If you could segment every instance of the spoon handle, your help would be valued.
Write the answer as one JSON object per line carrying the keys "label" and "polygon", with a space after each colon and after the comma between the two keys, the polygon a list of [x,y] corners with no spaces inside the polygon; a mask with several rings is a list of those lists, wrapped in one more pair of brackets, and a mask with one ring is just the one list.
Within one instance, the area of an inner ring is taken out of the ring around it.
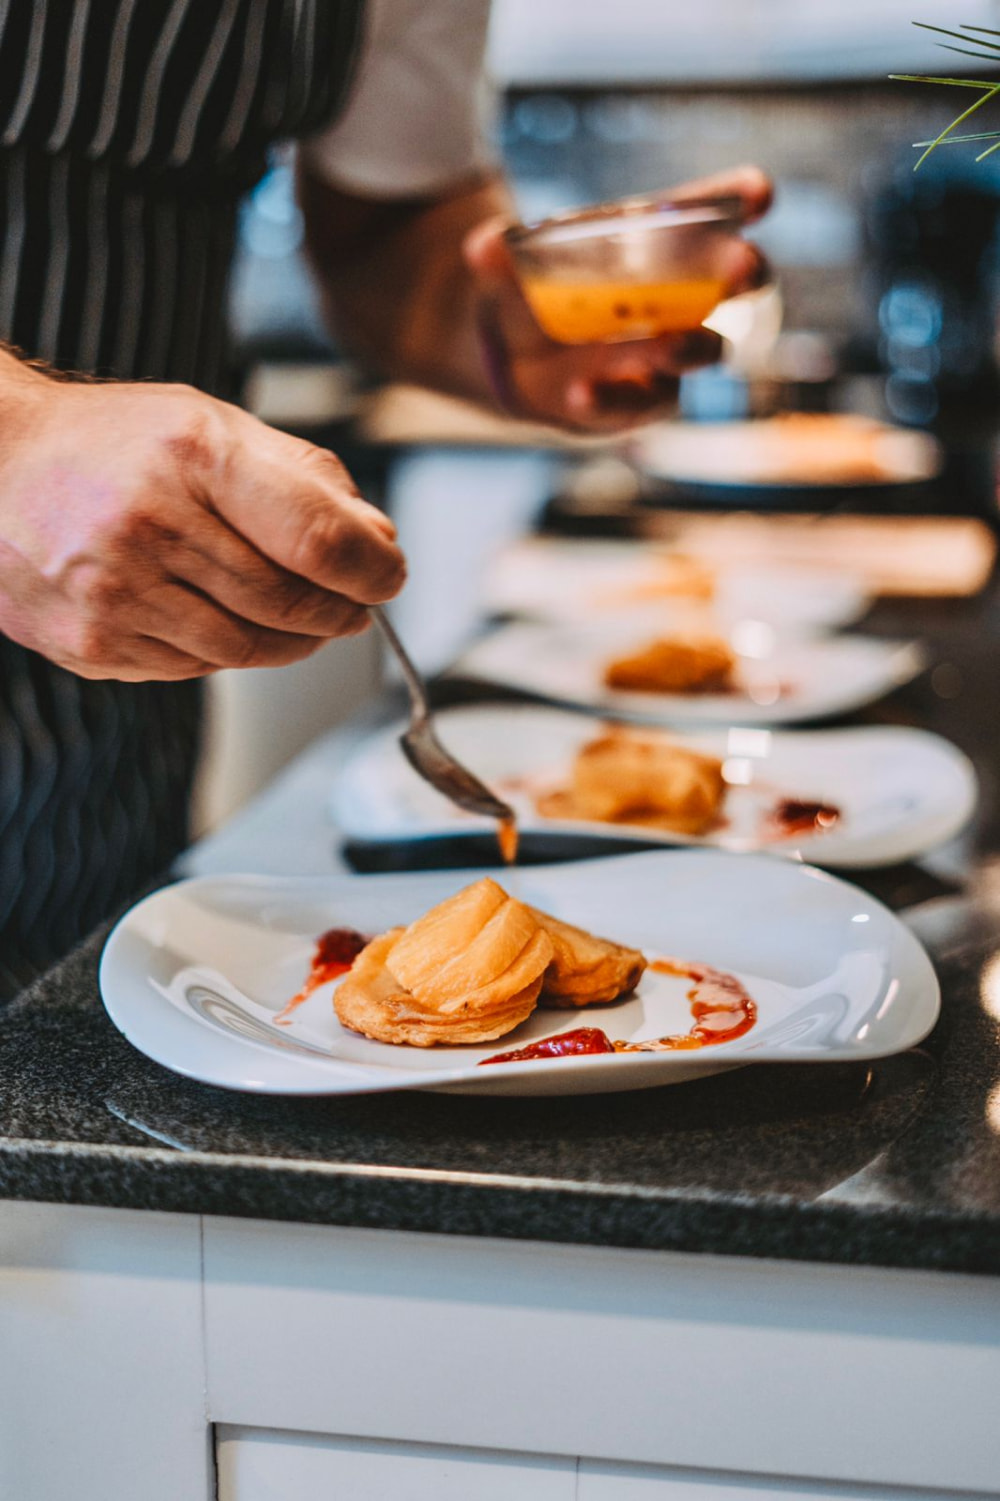
{"label": "spoon handle", "polygon": [[425,720],[429,715],[430,710],[427,691],[421,676],[408,654],[383,607],[378,605],[373,605],[368,607],[370,615],[397,659],[405,682],[415,716]]}

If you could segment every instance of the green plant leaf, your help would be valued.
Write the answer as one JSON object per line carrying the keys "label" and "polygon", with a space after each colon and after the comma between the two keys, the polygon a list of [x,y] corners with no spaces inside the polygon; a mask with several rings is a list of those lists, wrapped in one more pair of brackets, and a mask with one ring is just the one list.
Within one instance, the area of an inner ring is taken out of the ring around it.
{"label": "green plant leaf", "polygon": [[[957,31],[922,22],[913,22],[914,26],[920,29],[924,29],[940,35],[947,36],[961,41],[968,42],[974,40],[967,35],[967,28]],[[980,45],[1000,52],[1000,42],[984,42]],[[990,33],[996,35],[999,33]]]}
{"label": "green plant leaf", "polygon": [[[981,161],[1000,148],[1000,132],[964,133],[955,135],[957,129],[985,104],[1000,94],[1000,82],[919,75],[889,75],[892,80],[976,89],[981,91],[978,99],[960,114],[932,141],[914,143],[921,152],[913,170],[918,169],[938,146],[989,140],[995,143],[977,156],[976,161]],[[916,21],[916,27],[953,40],[938,44],[943,49],[1000,66],[1000,29],[961,24],[958,30]],[[965,46],[953,46],[953,41],[969,44]]]}
{"label": "green plant leaf", "polygon": [[[973,143],[988,140],[994,140],[1000,138],[1000,131],[990,131],[992,132],[973,133],[954,136],[950,136],[940,142],[942,146]],[[927,147],[934,144],[930,141],[925,140],[913,143],[914,148],[918,149]]]}
{"label": "green plant leaf", "polygon": [[991,90],[997,87],[997,82],[993,80],[976,80],[960,79],[927,75],[887,75],[891,81],[906,81],[920,83],[937,84]]}
{"label": "green plant leaf", "polygon": [[918,159],[913,170],[918,169],[935,148],[948,138],[955,129],[990,100],[1000,93],[1000,84],[992,86],[975,102],[952,121],[926,149]]}
{"label": "green plant leaf", "polygon": [[970,48],[957,47],[950,44],[940,43],[937,45],[943,50],[949,50],[955,53],[972,57],[978,60],[982,60],[1000,63],[1000,53],[985,53],[981,51],[975,51]]}

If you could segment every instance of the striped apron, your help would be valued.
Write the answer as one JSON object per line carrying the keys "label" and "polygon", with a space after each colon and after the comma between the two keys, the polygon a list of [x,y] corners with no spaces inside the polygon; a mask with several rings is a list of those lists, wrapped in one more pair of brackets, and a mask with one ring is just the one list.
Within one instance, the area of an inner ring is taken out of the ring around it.
{"label": "striped apron", "polygon": [[[352,72],[364,0],[0,0],[0,339],[61,367],[112,376],[188,382],[223,396],[230,388],[226,343],[226,294],[240,199],[262,174],[271,143],[316,131],[336,115]],[[164,868],[186,843],[188,798],[198,749],[200,692],[197,684],[125,684],[83,680],[0,636],[0,997],[9,996]]]}

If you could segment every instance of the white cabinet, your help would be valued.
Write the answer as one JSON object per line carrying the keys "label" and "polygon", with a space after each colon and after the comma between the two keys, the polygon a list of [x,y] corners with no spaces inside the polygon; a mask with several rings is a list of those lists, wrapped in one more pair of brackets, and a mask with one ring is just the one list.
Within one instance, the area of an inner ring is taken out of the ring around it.
{"label": "white cabinet", "polygon": [[202,1341],[200,1220],[191,1216],[0,1200],[0,1501],[208,1501],[212,1492],[211,1437],[206,1416]]}
{"label": "white cabinet", "polygon": [[842,1484],[1000,1493],[1000,1291],[994,1279],[448,1236],[220,1219],[205,1219],[205,1316],[211,1416],[216,1422],[488,1450],[513,1451],[744,1475],[802,1477]]}
{"label": "white cabinet", "polygon": [[574,1461],[479,1451],[224,1428],[218,1431],[217,1455],[220,1501],[362,1501],[575,1501],[576,1466]]}
{"label": "white cabinet", "polygon": [[1000,1289],[995,1279],[621,1250],[0,1201],[0,1501],[209,1501],[216,1493],[210,1454],[215,1441],[220,1501],[914,1501],[1000,1500]]}

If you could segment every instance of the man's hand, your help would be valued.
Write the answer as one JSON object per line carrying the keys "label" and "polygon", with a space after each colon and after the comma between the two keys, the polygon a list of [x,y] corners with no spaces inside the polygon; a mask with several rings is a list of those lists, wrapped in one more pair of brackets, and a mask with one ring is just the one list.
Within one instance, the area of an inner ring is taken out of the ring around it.
{"label": "man's hand", "polygon": [[3,355],[0,359],[0,407],[5,413],[0,448],[0,631],[84,677],[132,680],[193,678],[222,668],[286,664],[307,657],[331,637],[356,634],[366,625],[365,606],[396,595],[406,569],[390,521],[361,499],[349,474],[331,453],[269,428],[238,409],[180,385],[67,383],[50,379]]}
{"label": "man's hand", "polygon": [[[718,361],[722,340],[708,329],[654,339],[570,346],[552,341],[537,325],[518,286],[511,256],[502,237],[509,220],[500,215],[479,225],[465,239],[464,254],[488,309],[489,324],[496,329],[503,346],[499,356],[505,360],[504,383],[512,395],[516,414],[580,431],[596,433],[619,431],[673,409],[679,375],[688,370]],[[697,200],[708,194],[739,198],[744,206],[744,222],[753,222],[767,210],[773,196],[770,182],[757,168],[745,167],[672,190],[671,201]],[[729,297],[759,287],[767,281],[767,266],[760,251],[734,233],[727,248],[723,269]]]}
{"label": "man's hand", "polygon": [[[604,433],[626,429],[672,409],[680,373],[718,359],[722,340],[704,328],[688,335],[625,343],[569,346],[550,341],[535,322],[521,294],[501,232],[511,220],[512,204],[502,177],[470,184],[441,199],[381,203],[353,196],[331,186],[300,162],[299,195],[305,219],[306,246],[319,282],[328,320],[340,339],[370,367],[387,375],[496,405],[500,394],[480,337],[484,314],[504,345],[506,405],[525,417],[582,432]],[[745,223],[760,218],[771,202],[771,183],[757,168],[743,167],[671,191],[676,202],[712,194],[742,199]],[[758,286],[768,278],[761,252],[733,233],[726,270],[729,297]]]}

